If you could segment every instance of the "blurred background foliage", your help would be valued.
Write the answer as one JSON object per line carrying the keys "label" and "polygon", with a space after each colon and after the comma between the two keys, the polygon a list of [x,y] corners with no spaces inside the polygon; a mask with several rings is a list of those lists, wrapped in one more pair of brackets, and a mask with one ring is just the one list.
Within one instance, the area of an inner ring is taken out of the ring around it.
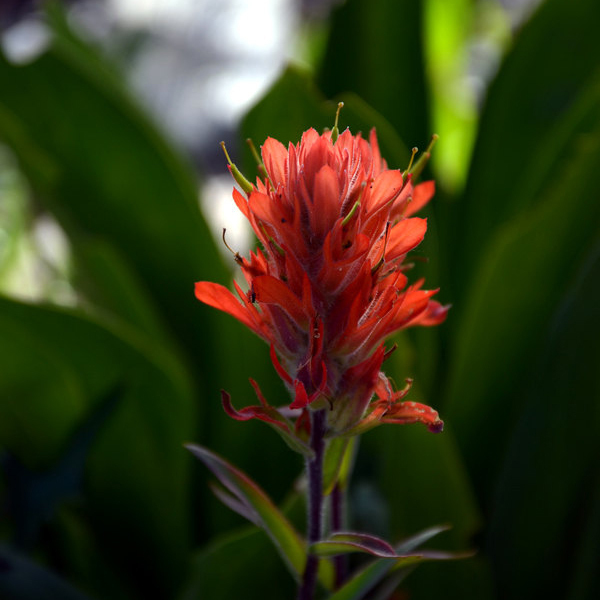
{"label": "blurred background foliage", "polygon": [[[437,544],[453,550],[478,549],[475,559],[421,566],[402,585],[399,598],[587,600],[600,597],[600,389],[597,371],[600,360],[600,111],[600,6],[596,0],[546,0],[540,3],[485,0],[348,0],[344,3],[272,1],[244,13],[240,1],[180,3],[188,12],[176,19],[174,3],[139,3],[147,8],[134,18],[133,3],[105,1],[57,3],[4,2],[0,14],[4,30],[0,69],[0,485],[0,597],[5,599],[290,598],[294,585],[265,536],[219,505],[207,492],[207,474],[182,447],[192,440],[210,447],[247,471],[301,524],[304,510],[293,487],[303,463],[261,424],[232,422],[220,410],[219,389],[225,386],[238,406],[254,402],[247,377],[257,378],[268,399],[285,403],[285,393],[269,363],[267,348],[236,322],[195,302],[192,285],[196,280],[231,281],[236,264],[215,239],[225,225],[236,248],[253,243],[235,230],[235,216],[222,212],[231,188],[216,141],[226,138],[235,161],[254,172],[243,139],[296,141],[304,129],[331,127],[336,101],[343,100],[342,124],[365,134],[374,125],[391,168],[405,168],[412,145],[425,146],[433,130],[441,135],[427,175],[437,180],[437,195],[426,211],[429,227],[425,243],[415,251],[415,276],[423,276],[453,308],[443,327],[402,334],[386,370],[399,382],[409,375],[417,380],[411,398],[435,405],[446,422],[446,432],[435,437],[419,426],[381,428],[363,437],[351,488],[351,526],[395,540],[438,522],[454,525]],[[150,26],[153,6],[163,29]]]}

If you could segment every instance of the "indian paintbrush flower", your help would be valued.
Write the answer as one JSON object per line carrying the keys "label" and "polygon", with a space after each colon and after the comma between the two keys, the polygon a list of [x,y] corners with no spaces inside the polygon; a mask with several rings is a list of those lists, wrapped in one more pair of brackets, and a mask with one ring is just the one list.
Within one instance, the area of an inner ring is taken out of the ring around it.
{"label": "indian paintbrush flower", "polygon": [[249,286],[246,292],[235,282],[236,295],[217,283],[199,282],[194,289],[198,299],[235,317],[269,344],[274,367],[291,392],[293,399],[287,411],[279,411],[268,404],[253,381],[261,405],[235,410],[227,394],[223,392],[223,405],[230,416],[241,420],[259,418],[277,427],[292,442],[296,438],[289,417],[298,416],[297,426],[306,421],[307,410],[327,408],[327,425],[331,434],[354,435],[382,422],[402,423],[423,422],[433,431],[440,431],[443,425],[436,411],[422,404],[403,401],[411,384],[396,392],[381,367],[390,352],[383,343],[392,334],[407,327],[436,325],[444,321],[448,309],[431,298],[436,292],[422,289],[423,281],[408,284],[406,257],[425,237],[426,219],[412,216],[435,194],[432,180],[415,186],[413,172],[389,169],[381,156],[374,129],[367,140],[346,130],[338,136],[337,130],[320,134],[309,128],[297,145],[286,146],[269,137],[262,147],[263,177],[250,184],[230,161],[230,169],[243,191],[233,190],[233,199],[249,222],[262,246],[245,258],[234,254]]}

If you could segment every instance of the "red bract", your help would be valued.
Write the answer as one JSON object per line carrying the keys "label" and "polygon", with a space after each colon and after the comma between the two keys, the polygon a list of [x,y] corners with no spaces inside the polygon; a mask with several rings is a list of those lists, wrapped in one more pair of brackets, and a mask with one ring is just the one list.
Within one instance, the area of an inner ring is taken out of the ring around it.
{"label": "red bract", "polygon": [[[339,433],[368,428],[379,422],[424,422],[433,430],[441,430],[441,420],[431,408],[399,401],[405,392],[394,392],[380,368],[386,355],[384,340],[398,330],[417,325],[430,326],[443,322],[448,309],[431,299],[435,292],[421,289],[423,281],[408,285],[404,259],[424,238],[427,220],[411,216],[428,202],[434,193],[433,181],[413,186],[412,175],[389,169],[380,154],[374,130],[367,140],[346,130],[333,143],[330,131],[320,135],[313,128],[303,134],[301,142],[287,148],[273,138],[267,139],[261,150],[267,177],[251,186],[246,182],[247,196],[234,189],[233,199],[249,221],[262,246],[247,259],[236,255],[249,287],[247,293],[234,283],[239,299],[222,285],[208,282],[196,283],[196,298],[235,317],[270,344],[272,362],[294,397],[290,409],[327,408],[329,429]],[[260,407],[250,407],[238,413],[228,404],[228,413],[237,418],[274,419],[263,399]],[[374,395],[379,399],[368,408]]]}

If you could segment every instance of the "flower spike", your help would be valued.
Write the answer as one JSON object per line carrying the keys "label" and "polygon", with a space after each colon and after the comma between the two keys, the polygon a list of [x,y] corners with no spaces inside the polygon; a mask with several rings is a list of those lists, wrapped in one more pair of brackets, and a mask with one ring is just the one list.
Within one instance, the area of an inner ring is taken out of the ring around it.
{"label": "flower spike", "polygon": [[427,220],[412,216],[429,202],[435,191],[433,182],[414,183],[425,165],[437,136],[433,136],[427,150],[415,161],[416,149],[405,172],[389,169],[380,152],[374,129],[366,139],[347,130],[339,131],[340,102],[332,130],[321,134],[311,128],[303,134],[299,143],[286,146],[271,137],[262,144],[260,157],[251,144],[261,175],[253,186],[231,161],[223,144],[231,173],[247,196],[234,189],[233,199],[251,225],[262,246],[245,259],[228,246],[247,281],[247,292],[234,282],[239,299],[223,287],[205,281],[195,284],[198,299],[237,318],[269,344],[272,365],[293,396],[285,412],[268,405],[253,382],[260,404],[236,410],[227,395],[223,396],[224,409],[236,420],[261,419],[273,427],[293,445],[300,439],[295,431],[307,432],[308,414],[326,408],[329,437],[354,435],[382,423],[424,423],[433,431],[441,431],[442,423],[436,411],[422,404],[404,401],[409,388],[395,392],[381,369],[384,361],[394,349],[385,350],[387,337],[410,326],[435,326],[443,321],[449,308],[432,299],[436,291],[422,289],[422,282],[408,285],[406,256],[420,244],[426,234]]}

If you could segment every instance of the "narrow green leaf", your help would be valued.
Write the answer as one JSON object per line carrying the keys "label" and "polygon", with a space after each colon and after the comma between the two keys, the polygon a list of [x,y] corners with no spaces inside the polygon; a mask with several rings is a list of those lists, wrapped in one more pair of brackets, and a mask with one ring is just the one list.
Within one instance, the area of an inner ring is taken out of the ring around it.
{"label": "narrow green leaf", "polygon": [[310,550],[321,556],[333,556],[353,552],[364,552],[376,556],[384,558],[400,558],[390,544],[379,538],[374,535],[351,532],[334,532],[328,539],[312,544]]}
{"label": "narrow green leaf", "polygon": [[[306,544],[290,523],[269,498],[263,490],[246,475],[212,452],[205,448],[194,444],[190,444],[186,446],[194,456],[204,463],[227,489],[235,495],[238,501],[256,514],[261,526],[270,537],[293,576],[299,580],[303,572],[306,559]],[[333,579],[333,572],[326,568],[320,570],[321,581],[327,588],[331,587]],[[321,565],[329,564],[322,561]]]}
{"label": "narrow green leaf", "polygon": [[[378,559],[368,565],[364,568],[338,590],[331,595],[328,600],[360,600],[366,593],[383,580],[386,575],[393,569],[395,563],[395,559]],[[404,540],[397,545],[395,549],[398,554],[404,554],[410,552],[448,528],[444,526],[432,527]],[[411,557],[402,566],[407,566],[410,564],[415,564],[421,560]]]}

